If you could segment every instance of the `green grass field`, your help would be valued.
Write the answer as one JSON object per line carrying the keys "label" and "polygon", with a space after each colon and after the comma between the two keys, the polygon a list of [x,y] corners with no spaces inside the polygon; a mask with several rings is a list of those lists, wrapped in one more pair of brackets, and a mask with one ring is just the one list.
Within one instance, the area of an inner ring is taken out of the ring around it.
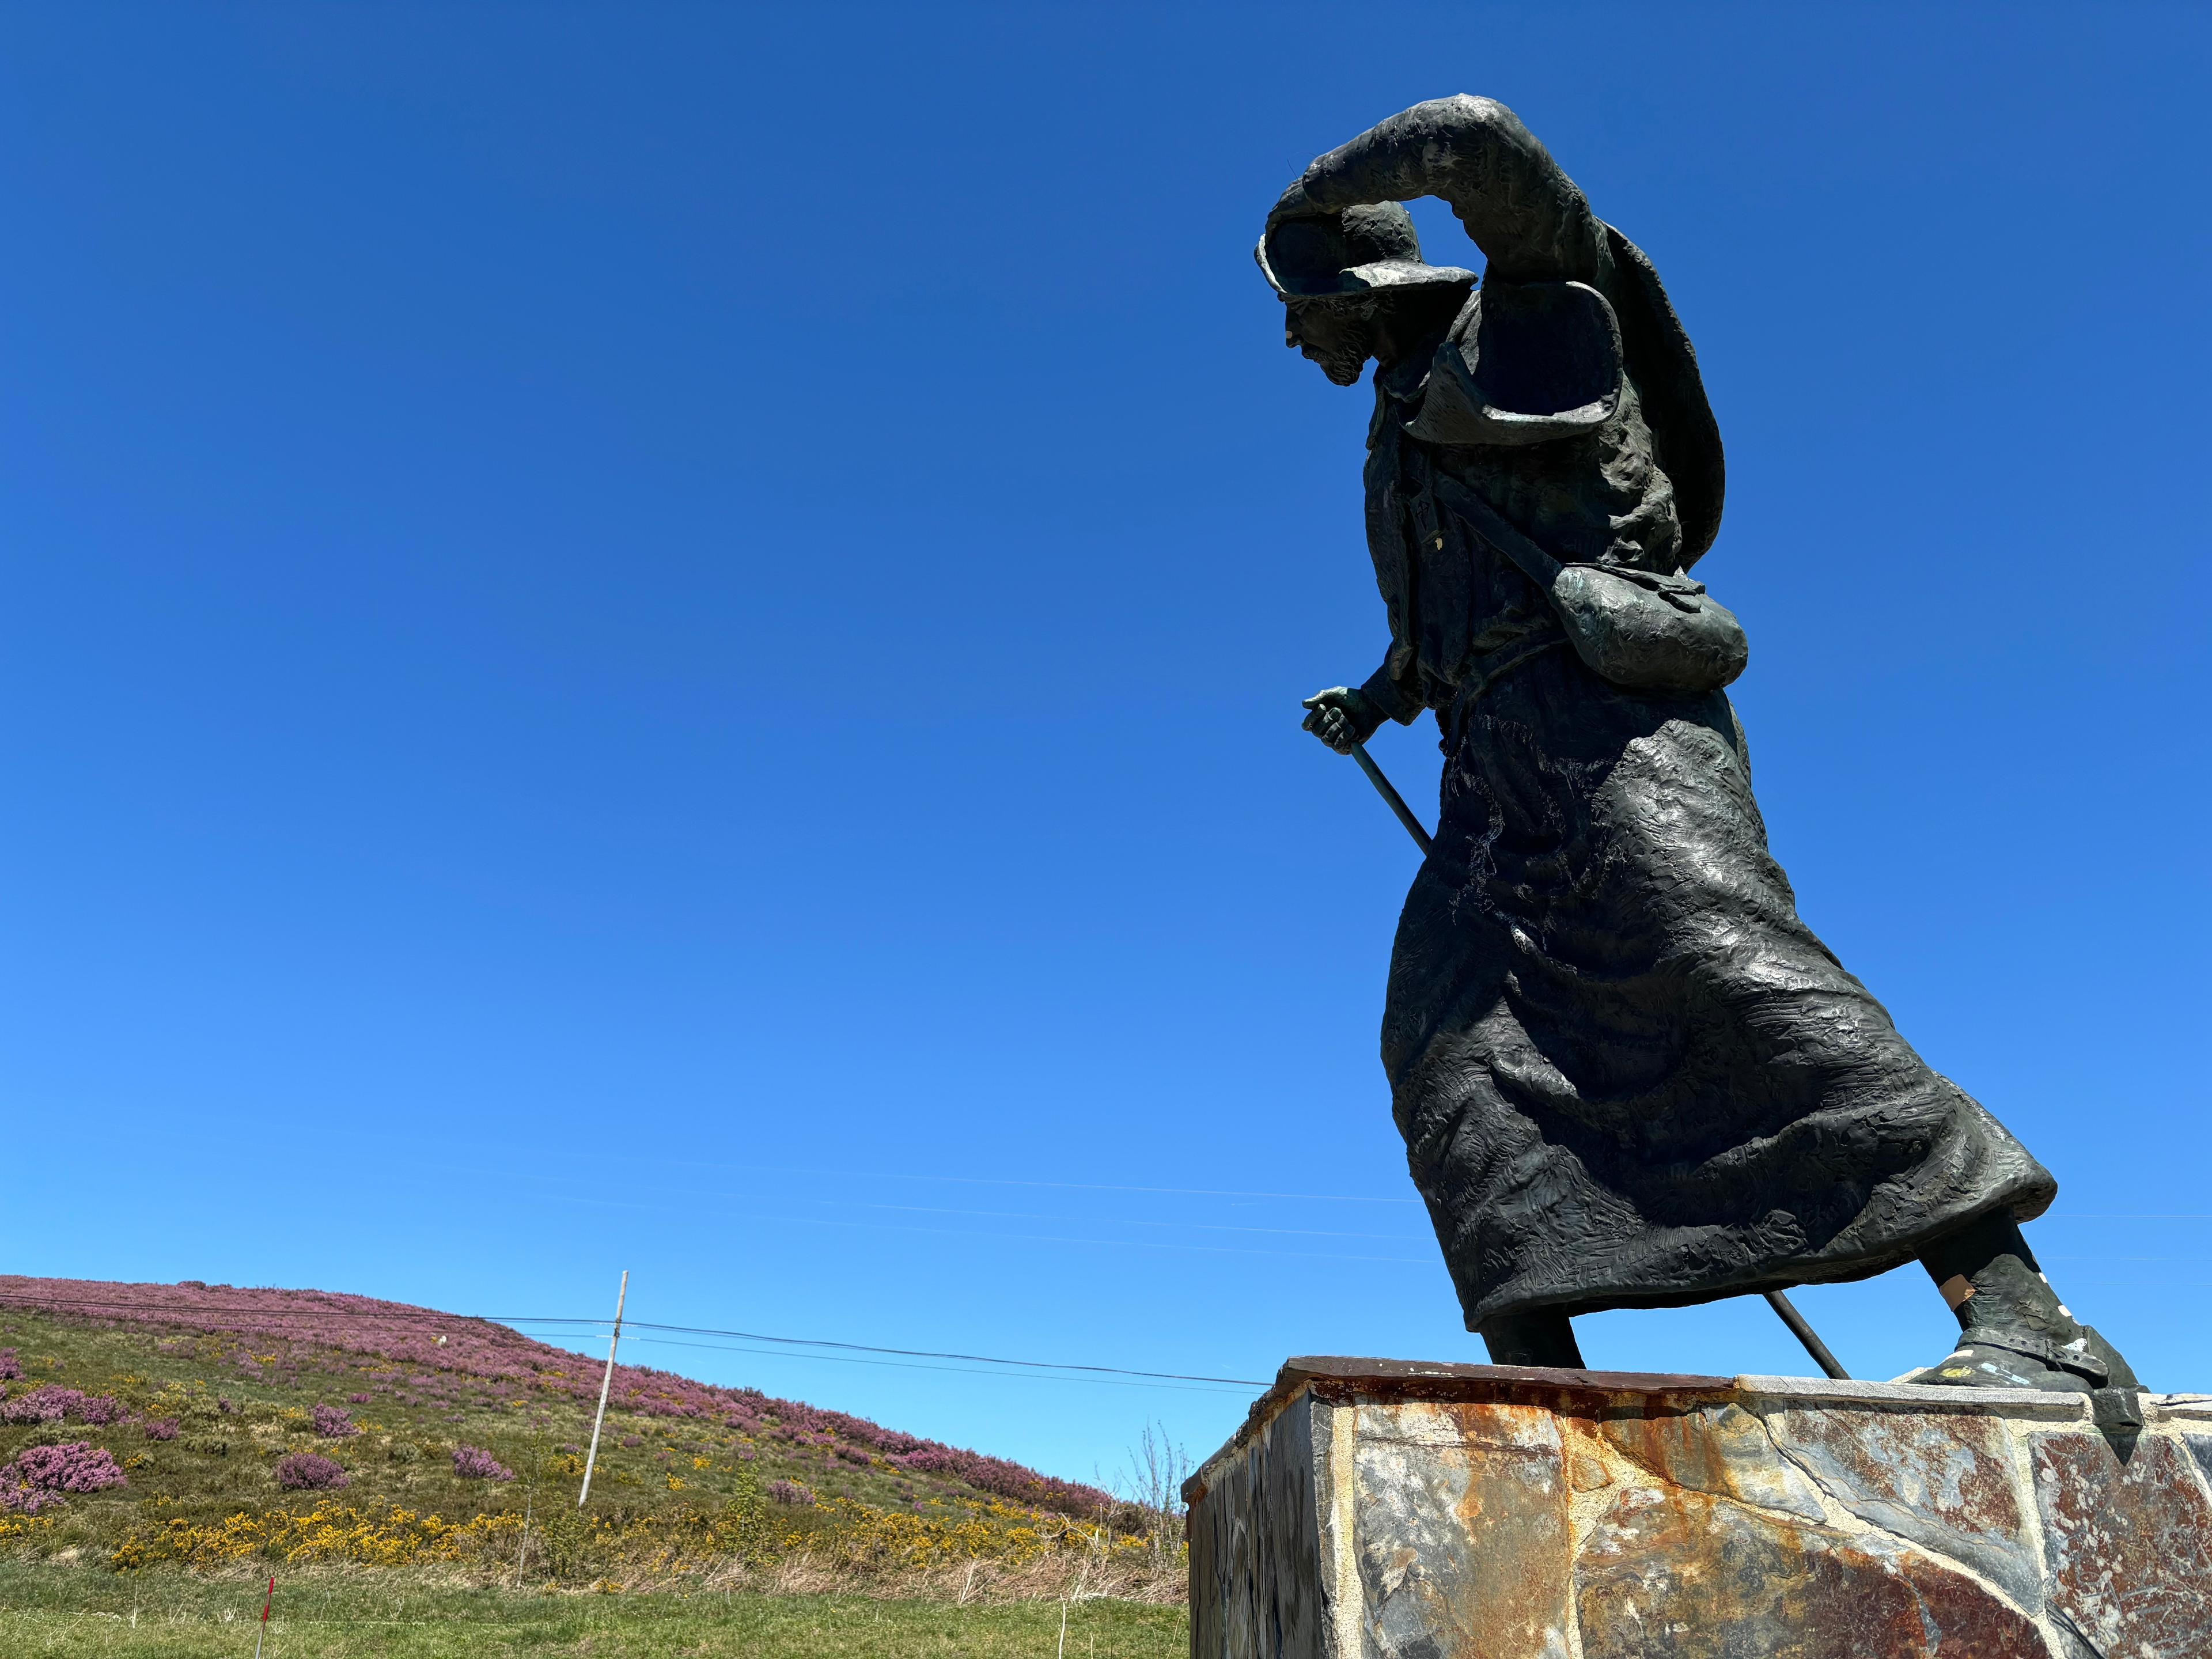
{"label": "green grass field", "polygon": [[[1060,1653],[1060,1608],[1051,1601],[960,1607],[947,1602],[831,1595],[632,1595],[422,1588],[392,1572],[292,1575],[282,1571],[264,1659],[489,1659],[493,1656],[598,1656],[601,1659],[741,1656],[755,1659],[1048,1659]],[[172,1571],[135,1574],[0,1559],[0,1649],[11,1659],[114,1656],[114,1659],[247,1659],[253,1650],[262,1584],[240,1577],[204,1578]],[[1071,1659],[1181,1659],[1189,1646],[1185,1608],[1094,1600],[1071,1610],[1065,1650]]]}

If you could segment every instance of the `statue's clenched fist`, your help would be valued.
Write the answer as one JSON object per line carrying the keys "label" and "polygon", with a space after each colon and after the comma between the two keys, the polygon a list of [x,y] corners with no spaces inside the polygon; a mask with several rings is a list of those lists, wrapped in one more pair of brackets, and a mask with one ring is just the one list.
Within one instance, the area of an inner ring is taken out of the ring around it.
{"label": "statue's clenched fist", "polygon": [[1382,725],[1385,714],[1370,699],[1356,689],[1333,687],[1319,692],[1304,701],[1303,706],[1309,710],[1302,726],[1337,753],[1349,754],[1355,744],[1363,743]]}

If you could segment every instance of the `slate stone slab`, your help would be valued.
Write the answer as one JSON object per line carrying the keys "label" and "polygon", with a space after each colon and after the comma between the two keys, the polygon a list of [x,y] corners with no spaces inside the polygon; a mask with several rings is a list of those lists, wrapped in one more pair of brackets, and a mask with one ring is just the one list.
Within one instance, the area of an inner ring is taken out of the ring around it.
{"label": "slate stone slab", "polygon": [[2101,1435],[2049,1432],[2034,1437],[2032,1449],[2036,1493],[2043,1525],[2053,1613],[2105,1659],[2202,1659],[2212,1651],[2212,1507],[2196,1461],[2180,1438],[2146,1435],[2123,1457]]}
{"label": "slate stone slab", "polygon": [[1957,1561],[1998,1584],[2016,1603],[2034,1613],[2042,1601],[2042,1565],[2025,1522],[2010,1434],[2003,1419],[1945,1412],[1851,1412],[1791,1409],[1767,1413],[1763,1423],[1782,1455],[1808,1474],[1830,1498],[1869,1524],[1918,1544],[1933,1554]]}
{"label": "slate stone slab", "polygon": [[1332,1359],[1291,1360],[1236,1437],[1190,1481],[1194,1659],[2212,1659],[2212,1431],[2199,1401],[2153,1397],[2143,1434],[2124,1442],[2095,1432],[2081,1402],[2051,1396],[1765,1378],[1723,1379]]}
{"label": "slate stone slab", "polygon": [[1328,1644],[1322,1627],[1328,1617],[1326,1587],[1313,1568],[1320,1555],[1320,1502],[1310,1401],[1301,1397],[1274,1418],[1234,1467],[1221,1471],[1222,1487],[1212,1503],[1193,1508],[1190,1522],[1194,1652],[1319,1656],[1336,1650]]}
{"label": "slate stone slab", "polygon": [[1552,1413],[1538,1407],[1404,1402],[1363,1406],[1356,1409],[1354,1525],[1367,1654],[1418,1659],[1445,1654],[1473,1659],[1567,1658],[1570,1618],[1569,1504],[1559,1425]]}
{"label": "slate stone slab", "polygon": [[1823,1521],[1826,1514],[1812,1481],[1788,1460],[1778,1456],[1765,1423],[1735,1404],[1727,1403],[1689,1413],[1627,1413],[1607,1418],[1599,1427],[1603,1437],[1641,1471],[1668,1485],[1722,1497],[1814,1522]]}
{"label": "slate stone slab", "polygon": [[2044,1659],[2051,1652],[2033,1620],[1982,1585],[1875,1533],[1853,1537],[1692,1492],[1638,1487],[1619,1492],[1583,1542],[1575,1568],[1582,1659]]}

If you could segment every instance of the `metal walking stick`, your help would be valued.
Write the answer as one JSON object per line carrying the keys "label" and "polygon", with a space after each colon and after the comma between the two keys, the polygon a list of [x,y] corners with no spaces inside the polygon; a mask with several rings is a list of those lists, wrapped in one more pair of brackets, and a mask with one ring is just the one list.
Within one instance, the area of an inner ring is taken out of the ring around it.
{"label": "metal walking stick", "polygon": [[[1847,1381],[1850,1376],[1798,1310],[1781,1291],[1763,1292],[1765,1300],[1827,1377]],[[1363,743],[1354,742],[1348,752],[1426,857],[1433,851],[1433,839],[1366,750]]]}

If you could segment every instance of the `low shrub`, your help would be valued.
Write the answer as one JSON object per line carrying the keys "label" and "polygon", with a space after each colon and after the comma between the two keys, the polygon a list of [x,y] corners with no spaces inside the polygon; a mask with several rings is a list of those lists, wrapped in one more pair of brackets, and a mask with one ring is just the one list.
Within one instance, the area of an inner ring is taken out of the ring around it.
{"label": "low shrub", "polygon": [[79,1390],[52,1383],[0,1401],[0,1423],[16,1425],[58,1422],[83,1405],[87,1397]]}
{"label": "low shrub", "polygon": [[20,1450],[14,1461],[0,1468],[0,1507],[33,1514],[64,1494],[92,1492],[125,1484],[125,1474],[107,1450],[82,1441],[61,1444],[27,1446]]}
{"label": "low shrub", "polygon": [[319,1403],[313,1407],[311,1415],[314,1432],[323,1438],[341,1438],[359,1433],[362,1430],[351,1421],[350,1413],[343,1408]]}
{"label": "low shrub", "polygon": [[178,1437],[179,1425],[174,1419],[148,1419],[143,1425],[143,1435],[149,1441],[173,1442]]}
{"label": "low shrub", "polygon": [[24,1376],[16,1349],[10,1347],[0,1350],[0,1382],[19,1380]]}
{"label": "low shrub", "polygon": [[788,1505],[808,1505],[814,1502],[812,1491],[802,1484],[787,1480],[779,1480],[769,1484],[765,1492],[770,1501]]}
{"label": "low shrub", "polygon": [[457,1476],[466,1479],[484,1479],[502,1481],[514,1479],[512,1471],[498,1462],[487,1449],[465,1445],[456,1445],[453,1454],[453,1472]]}
{"label": "low shrub", "polygon": [[333,1460],[312,1453],[293,1453],[279,1460],[273,1473],[279,1486],[288,1490],[333,1490],[344,1487],[349,1480],[343,1468]]}

